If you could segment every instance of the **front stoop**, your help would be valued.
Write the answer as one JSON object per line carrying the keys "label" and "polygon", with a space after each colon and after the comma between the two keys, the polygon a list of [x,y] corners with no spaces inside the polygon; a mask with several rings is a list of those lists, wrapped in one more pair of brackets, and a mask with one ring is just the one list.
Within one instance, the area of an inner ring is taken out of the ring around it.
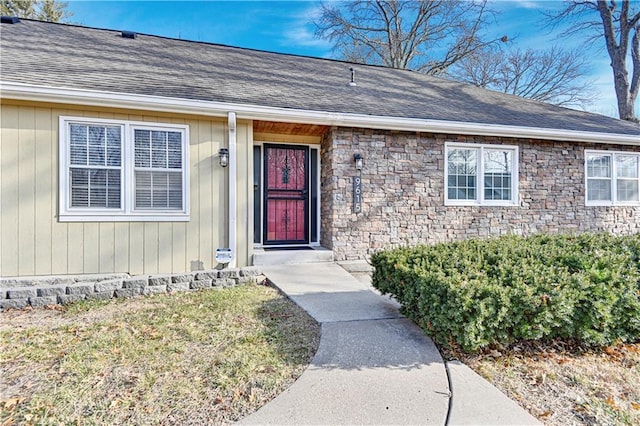
{"label": "front stoop", "polygon": [[322,247],[312,247],[311,249],[305,250],[291,250],[285,249],[281,250],[273,249],[275,250],[254,249],[253,260],[253,266],[260,266],[295,264],[314,263],[323,262],[333,262],[333,251]]}

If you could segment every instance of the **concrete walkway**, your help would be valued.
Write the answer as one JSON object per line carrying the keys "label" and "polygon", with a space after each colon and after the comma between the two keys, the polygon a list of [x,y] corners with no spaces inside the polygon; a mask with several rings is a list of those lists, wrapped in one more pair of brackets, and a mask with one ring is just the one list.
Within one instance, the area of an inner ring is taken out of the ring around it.
{"label": "concrete walkway", "polygon": [[[528,413],[462,364],[453,365],[451,386],[453,397],[451,401],[449,380],[443,360],[432,342],[416,325],[399,314],[397,303],[374,292],[367,282],[355,278],[333,262],[263,267],[263,271],[270,280],[321,324],[321,338],[318,351],[308,368],[291,387],[255,413],[242,420],[240,424],[275,424],[279,425],[324,424],[539,424]],[[458,403],[456,392],[465,398]]]}

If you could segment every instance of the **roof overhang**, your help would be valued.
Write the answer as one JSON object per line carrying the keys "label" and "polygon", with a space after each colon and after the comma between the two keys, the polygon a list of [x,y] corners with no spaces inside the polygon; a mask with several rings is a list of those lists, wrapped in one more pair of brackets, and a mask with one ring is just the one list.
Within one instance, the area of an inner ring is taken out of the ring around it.
{"label": "roof overhang", "polygon": [[87,90],[83,89],[40,86],[14,82],[0,81],[0,98],[17,100],[132,109],[172,113],[179,113],[218,117],[226,117],[229,112],[235,112],[238,119],[273,121],[349,127],[432,133],[456,134],[582,142],[629,145],[640,146],[640,138],[636,135],[531,127],[511,126],[494,124],[463,122],[328,112],[198,100]]}

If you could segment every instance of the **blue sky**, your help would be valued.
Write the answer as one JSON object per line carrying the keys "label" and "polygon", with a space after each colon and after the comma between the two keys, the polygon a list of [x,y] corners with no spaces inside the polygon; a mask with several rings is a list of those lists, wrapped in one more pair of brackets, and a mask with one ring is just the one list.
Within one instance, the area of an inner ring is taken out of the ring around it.
{"label": "blue sky", "polygon": [[[272,51],[322,57],[331,57],[331,47],[327,42],[314,38],[311,20],[318,14],[319,1],[100,1],[70,0],[69,5],[73,23],[94,27],[133,31],[150,34]],[[500,12],[495,23],[488,31],[495,35],[508,35],[515,46],[525,49],[547,47],[557,44],[567,47],[580,46],[580,39],[559,40],[544,25],[542,11],[562,7],[562,2],[554,0],[492,0],[492,7]],[[587,52],[593,56],[590,80],[594,82],[599,98],[588,110],[605,115],[618,116],[609,61],[602,41],[602,47],[594,45]],[[640,109],[637,103],[636,110]]]}

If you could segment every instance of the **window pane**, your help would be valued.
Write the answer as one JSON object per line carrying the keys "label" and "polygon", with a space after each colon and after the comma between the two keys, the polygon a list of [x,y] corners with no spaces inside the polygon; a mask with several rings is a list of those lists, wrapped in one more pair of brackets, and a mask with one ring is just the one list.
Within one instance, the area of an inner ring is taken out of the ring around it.
{"label": "window pane", "polygon": [[86,144],[87,138],[87,126],[83,125],[71,124],[70,127],[71,144]]}
{"label": "window pane", "polygon": [[587,156],[587,177],[592,178],[611,178],[611,155],[599,155],[593,154]]}
{"label": "window pane", "polygon": [[617,177],[622,178],[638,178],[638,165],[640,158],[639,156],[631,155],[616,155],[616,159]]}
{"label": "window pane", "polygon": [[166,138],[168,132],[154,131],[152,133],[152,168],[167,168],[167,143]]}
{"label": "window pane", "polygon": [[121,195],[120,174],[120,170],[109,170],[107,178],[108,183],[107,190],[107,207],[120,208],[121,204]]}
{"label": "window pane", "polygon": [[79,188],[72,188],[71,193],[71,207],[88,207],[88,188],[77,187]]}
{"label": "window pane", "polygon": [[182,172],[152,171],[136,171],[135,175],[136,185],[136,209],[175,209],[179,210],[183,208],[182,201]]}
{"label": "window pane", "polygon": [[174,169],[181,169],[182,165],[183,141],[181,132],[153,131],[137,129],[134,131],[135,143],[135,166],[139,168]]}
{"label": "window pane", "polygon": [[71,207],[88,207],[88,186],[89,178],[87,169],[70,168],[71,192]]}
{"label": "window pane", "polygon": [[180,169],[182,166],[182,134],[178,132],[168,132],[168,168],[175,168]]}
{"label": "window pane", "polygon": [[639,180],[630,180],[622,179],[617,181],[617,197],[618,201],[625,202],[630,202],[639,201]]}
{"label": "window pane", "polygon": [[119,167],[121,164],[121,129],[118,127],[107,127],[107,165],[112,166]]}
{"label": "window pane", "polygon": [[473,149],[451,149],[448,153],[448,175],[447,179],[448,183],[448,198],[454,200],[471,200],[476,199],[476,193],[475,189],[477,170],[477,150]]}
{"label": "window pane", "polygon": [[182,209],[182,173],[168,173],[168,207],[176,209]]}
{"label": "window pane", "polygon": [[512,167],[513,157],[513,152],[506,150],[496,150],[484,149],[484,198],[487,200],[511,200]]}
{"label": "window pane", "polygon": [[136,129],[134,132],[135,167],[151,167],[151,132],[146,130],[142,130]]}
{"label": "window pane", "polygon": [[70,151],[70,161],[72,165],[87,165],[87,157],[88,126],[79,125],[70,125],[70,143],[69,147]]}
{"label": "window pane", "polygon": [[71,192],[71,207],[90,207],[113,208],[120,208],[120,170],[94,169],[70,168]]}
{"label": "window pane", "polygon": [[588,186],[587,199],[590,201],[611,201],[611,183],[609,179],[588,179]]}
{"label": "window pane", "polygon": [[89,126],[89,165],[105,165],[106,163],[105,155],[106,145],[106,127]]}

